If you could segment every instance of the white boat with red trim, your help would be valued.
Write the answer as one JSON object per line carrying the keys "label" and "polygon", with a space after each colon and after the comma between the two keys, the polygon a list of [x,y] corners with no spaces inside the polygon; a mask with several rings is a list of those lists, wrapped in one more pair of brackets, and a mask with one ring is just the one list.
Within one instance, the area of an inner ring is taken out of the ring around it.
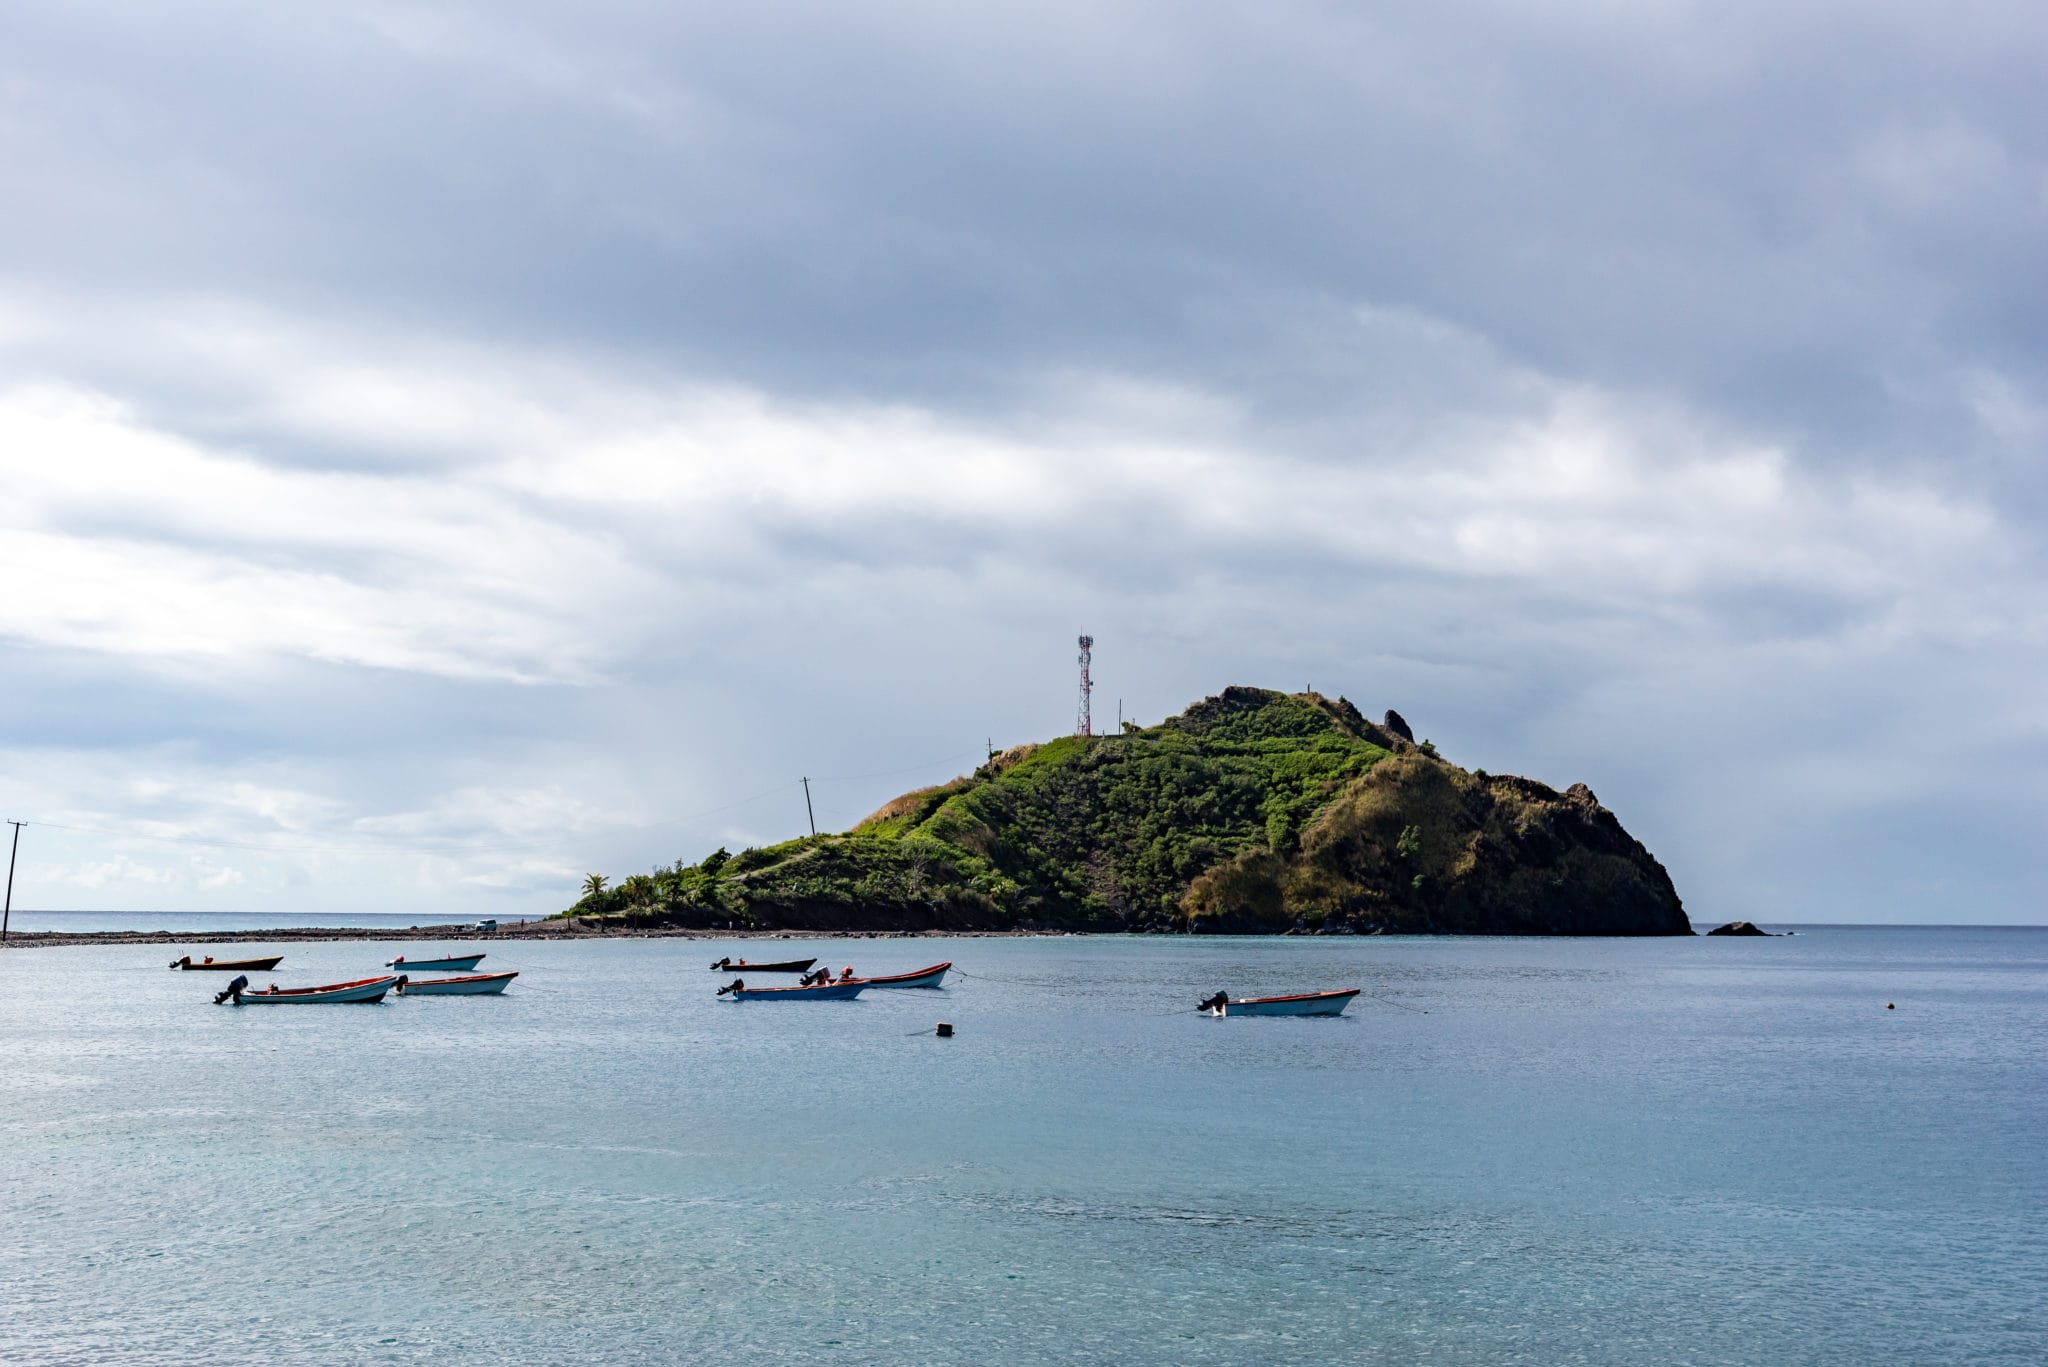
{"label": "white boat with red trim", "polygon": [[400,996],[501,994],[511,981],[519,975],[518,971],[504,971],[492,973],[440,978],[412,979],[401,974],[395,989]]}
{"label": "white boat with red trim", "polygon": [[953,967],[949,961],[912,972],[894,975],[869,977],[856,980],[871,988],[940,988],[945,974]]}
{"label": "white boat with red trim", "polygon": [[280,988],[274,984],[259,992],[245,986],[230,994],[235,1005],[268,1004],[361,1003],[378,1002],[401,981],[397,975],[386,975],[349,982],[301,988]]}
{"label": "white boat with red trim", "polygon": [[1222,991],[1196,1008],[1214,1017],[1236,1016],[1339,1016],[1363,989],[1344,989],[1321,992],[1235,1000]]}

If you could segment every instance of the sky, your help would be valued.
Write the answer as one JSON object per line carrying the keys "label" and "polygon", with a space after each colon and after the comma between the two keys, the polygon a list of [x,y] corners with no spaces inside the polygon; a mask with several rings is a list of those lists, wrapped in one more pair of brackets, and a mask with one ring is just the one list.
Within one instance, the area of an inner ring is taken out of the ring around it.
{"label": "sky", "polygon": [[1554,4],[868,3],[117,4],[21,0],[0,11],[0,817],[25,820],[15,906],[541,916],[571,903],[580,882],[803,833],[807,775],[820,829],[843,829],[894,795],[1075,726],[1075,636],[1094,634],[1097,720],[1156,721],[1232,683],[1317,691],[1403,714],[1454,761],[1592,789],[1666,864],[1695,921],[2048,922],[2048,613],[2048,7],[2015,3]]}

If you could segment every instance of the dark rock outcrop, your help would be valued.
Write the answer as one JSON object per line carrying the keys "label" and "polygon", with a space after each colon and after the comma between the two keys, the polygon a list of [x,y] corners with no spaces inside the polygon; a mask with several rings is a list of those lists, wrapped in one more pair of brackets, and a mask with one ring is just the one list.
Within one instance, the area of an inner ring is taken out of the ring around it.
{"label": "dark rock outcrop", "polygon": [[1770,936],[1771,932],[1766,932],[1747,921],[1734,921],[1718,927],[1705,933],[1711,936]]}
{"label": "dark rock outcrop", "polygon": [[1531,780],[1509,776],[1482,778],[1410,751],[1381,761],[1328,804],[1300,838],[1298,851],[1287,859],[1263,849],[1251,849],[1195,879],[1185,902],[1196,930],[1271,933],[1304,918],[1314,926],[1374,932],[1568,935],[1690,935],[1680,900],[1664,868],[1581,783],[1563,794]]}
{"label": "dark rock outcrop", "polygon": [[1391,708],[1384,713],[1383,725],[1389,731],[1412,743],[1416,740],[1412,730],[1401,714]]}

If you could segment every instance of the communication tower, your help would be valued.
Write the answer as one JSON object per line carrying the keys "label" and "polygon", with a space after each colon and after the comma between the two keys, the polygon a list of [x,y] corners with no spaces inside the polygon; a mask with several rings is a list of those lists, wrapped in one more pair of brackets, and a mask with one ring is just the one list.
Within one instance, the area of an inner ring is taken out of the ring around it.
{"label": "communication tower", "polygon": [[1085,634],[1078,637],[1079,653],[1079,698],[1076,735],[1092,736],[1090,667],[1093,637]]}

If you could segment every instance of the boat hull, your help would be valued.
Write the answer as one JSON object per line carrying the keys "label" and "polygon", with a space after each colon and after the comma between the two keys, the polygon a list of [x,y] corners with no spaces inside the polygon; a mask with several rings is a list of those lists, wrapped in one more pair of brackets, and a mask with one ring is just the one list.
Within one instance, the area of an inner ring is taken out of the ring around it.
{"label": "boat hull", "polygon": [[913,988],[938,988],[942,986],[943,979],[952,966],[950,961],[909,973],[879,977],[872,977],[859,980],[868,988],[908,989]]}
{"label": "boat hull", "polygon": [[245,990],[234,995],[234,1005],[369,1003],[379,1001],[398,984],[399,978],[394,975],[320,987],[266,991]]}
{"label": "boat hull", "polygon": [[1345,990],[1256,999],[1234,1000],[1208,1010],[1212,1016],[1340,1016],[1360,993],[1360,989]]}
{"label": "boat hull", "polygon": [[495,973],[449,978],[413,980],[402,977],[395,990],[400,996],[498,994],[503,992],[510,981],[518,976],[517,970]]}
{"label": "boat hull", "polygon": [[386,967],[401,973],[410,973],[416,971],[440,971],[469,972],[475,969],[486,954],[480,953],[475,955],[416,960],[401,958],[388,962]]}
{"label": "boat hull", "polygon": [[752,963],[723,960],[711,966],[711,971],[743,974],[750,973],[807,973],[816,962],[816,958],[794,961],[785,961],[769,963]]}
{"label": "boat hull", "polygon": [[215,960],[211,959],[195,962],[185,956],[169,966],[187,971],[214,971],[265,972],[274,970],[284,956],[232,960]]}
{"label": "boat hull", "polygon": [[763,988],[746,988],[730,993],[734,1001],[847,1000],[855,998],[869,984],[857,980],[850,982],[839,982],[809,987]]}

